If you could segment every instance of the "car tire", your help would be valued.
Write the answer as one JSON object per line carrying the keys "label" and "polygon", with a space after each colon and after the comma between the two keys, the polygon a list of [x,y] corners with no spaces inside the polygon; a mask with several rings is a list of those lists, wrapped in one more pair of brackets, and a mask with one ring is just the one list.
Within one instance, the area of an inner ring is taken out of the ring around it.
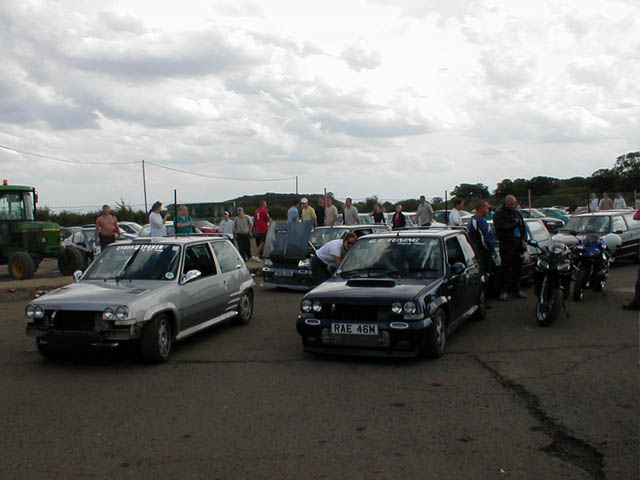
{"label": "car tire", "polygon": [[140,339],[140,353],[143,361],[149,363],[162,363],[167,361],[170,355],[172,343],[171,323],[169,317],[165,314],[159,314],[146,324],[142,331]]}
{"label": "car tire", "polygon": [[446,333],[447,319],[446,314],[443,309],[438,309],[433,315],[433,319],[432,323],[426,332],[423,338],[421,348],[421,355],[431,358],[439,358],[443,356],[446,345]]}
{"label": "car tire", "polygon": [[49,359],[53,359],[57,358],[61,356],[61,351],[57,349],[51,347],[48,343],[44,343],[40,337],[36,337],[36,345],[39,352],[42,356]]}
{"label": "car tire", "polygon": [[252,317],[253,311],[253,294],[251,290],[247,290],[241,294],[240,302],[238,308],[238,314],[233,318],[232,322],[237,325],[244,325],[249,323]]}
{"label": "car tire", "polygon": [[478,309],[471,318],[475,321],[480,321],[484,320],[486,316],[487,306],[487,295],[486,288],[483,287],[480,293],[478,303]]}
{"label": "car tire", "polygon": [[58,256],[58,266],[60,273],[64,276],[72,275],[75,271],[83,268],[84,260],[82,255],[80,251],[75,247],[67,246],[62,253]]}
{"label": "car tire", "polygon": [[574,286],[573,297],[574,301],[580,302],[583,299],[587,281],[587,271],[583,270],[580,270],[576,279]]}
{"label": "car tire", "polygon": [[26,252],[19,251],[12,254],[8,260],[8,268],[10,277],[15,280],[24,280],[33,278],[35,271],[35,265],[32,257]]}

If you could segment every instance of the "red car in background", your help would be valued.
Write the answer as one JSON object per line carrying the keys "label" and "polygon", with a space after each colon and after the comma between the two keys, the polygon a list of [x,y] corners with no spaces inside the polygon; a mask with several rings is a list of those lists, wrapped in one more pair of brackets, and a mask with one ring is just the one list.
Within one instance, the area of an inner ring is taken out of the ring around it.
{"label": "red car in background", "polygon": [[203,219],[194,219],[194,222],[199,230],[203,233],[220,233],[221,231],[218,226],[215,225],[207,220]]}

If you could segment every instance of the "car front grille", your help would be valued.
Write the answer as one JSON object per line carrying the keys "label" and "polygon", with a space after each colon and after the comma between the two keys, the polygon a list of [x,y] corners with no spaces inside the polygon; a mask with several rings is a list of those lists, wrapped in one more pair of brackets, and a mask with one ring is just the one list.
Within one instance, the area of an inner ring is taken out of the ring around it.
{"label": "car front grille", "polygon": [[49,318],[49,322],[52,329],[60,331],[75,332],[94,332],[96,327],[97,320],[101,318],[101,312],[89,311],[61,310],[55,310],[57,311],[46,312]]}
{"label": "car front grille", "polygon": [[323,308],[320,317],[322,318],[346,321],[363,322],[368,322],[387,321],[391,320],[392,315],[389,306],[383,306],[359,305],[337,304],[323,304]]}

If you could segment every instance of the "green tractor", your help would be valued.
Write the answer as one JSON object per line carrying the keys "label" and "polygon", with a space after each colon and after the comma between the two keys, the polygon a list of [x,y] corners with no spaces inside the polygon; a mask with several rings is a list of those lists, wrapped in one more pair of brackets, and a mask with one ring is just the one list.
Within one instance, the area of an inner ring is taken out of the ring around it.
{"label": "green tractor", "polygon": [[40,222],[35,220],[37,196],[35,188],[25,186],[7,185],[6,181],[0,187],[0,262],[7,264],[10,276],[14,279],[19,280],[32,278],[43,258],[52,257],[58,259],[58,265],[60,272],[64,275],[69,275],[82,267],[83,261],[80,251],[73,247],[65,247],[61,246],[59,225],[52,222]]}

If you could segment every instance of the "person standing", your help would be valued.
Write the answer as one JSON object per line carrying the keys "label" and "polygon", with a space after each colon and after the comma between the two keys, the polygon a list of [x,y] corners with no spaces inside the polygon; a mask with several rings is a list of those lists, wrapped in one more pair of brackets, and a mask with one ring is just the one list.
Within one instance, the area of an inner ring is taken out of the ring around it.
{"label": "person standing", "polygon": [[622,195],[619,191],[616,195],[616,197],[613,202],[613,208],[616,209],[626,209],[627,205],[625,200]]}
{"label": "person standing", "polygon": [[470,220],[468,228],[470,238],[476,249],[481,264],[483,265],[485,272],[492,272],[494,265],[493,256],[495,252],[494,243],[486,218],[490,210],[489,204],[485,201],[481,200],[476,207],[475,214]]}
{"label": "person standing", "polygon": [[416,213],[416,224],[420,227],[430,227],[432,223],[434,214],[433,209],[430,203],[426,201],[425,195],[421,195],[419,200],[419,204]]}
{"label": "person standing", "polygon": [[520,280],[522,265],[522,255],[526,250],[527,232],[523,216],[516,208],[517,203],[516,196],[508,195],[503,206],[496,211],[493,220],[498,238],[501,263],[501,288],[500,299],[505,301],[510,291],[515,298],[526,298],[526,294],[520,289]]}
{"label": "person standing", "polygon": [[603,198],[600,200],[599,205],[599,210],[603,211],[608,210],[612,210],[613,208],[613,202],[611,198],[609,196],[608,192],[604,192],[603,194]]}
{"label": "person standing", "polygon": [[339,214],[337,209],[333,202],[331,197],[326,197],[326,213],[325,224],[332,227],[337,224],[339,218]]}
{"label": "person standing", "polygon": [[318,201],[318,205],[315,209],[316,219],[317,226],[323,226],[326,224],[325,221],[325,199],[323,195]]}
{"label": "person standing", "polygon": [[115,242],[116,236],[119,232],[119,226],[116,217],[110,213],[110,205],[103,205],[101,215],[96,218],[95,243],[103,248]]}
{"label": "person standing", "polygon": [[594,191],[591,195],[591,198],[587,205],[588,209],[588,212],[593,213],[597,212],[599,209],[599,204],[597,195]]}
{"label": "person standing", "polygon": [[234,230],[238,245],[239,250],[244,260],[247,261],[251,256],[251,251],[250,236],[252,228],[252,224],[250,218],[244,213],[244,209],[242,207],[238,207],[236,211],[237,215],[234,222]]}
{"label": "person standing", "polygon": [[355,243],[357,241],[357,237],[355,233],[349,232],[341,239],[332,240],[328,242],[316,251],[315,255],[311,256],[311,263],[312,277],[316,285],[321,283],[329,278],[340,265],[344,256]]}
{"label": "person standing", "polygon": [[162,237],[167,236],[167,231],[164,224],[170,217],[170,214],[167,212],[164,217],[160,214],[162,207],[162,202],[156,201],[152,206],[151,212],[149,216],[149,222],[151,229],[151,237]]}
{"label": "person standing", "polygon": [[344,221],[344,225],[356,225],[360,223],[359,218],[359,213],[356,207],[352,203],[352,199],[347,197],[345,207],[343,213]]}
{"label": "person standing", "polygon": [[300,220],[298,208],[299,203],[297,199],[295,200],[294,200],[287,212],[287,222],[290,223],[294,223],[299,221]]}
{"label": "person standing", "polygon": [[178,214],[176,218],[176,234],[190,234],[195,233],[195,229],[196,225],[191,216],[188,215],[188,211],[186,205],[182,205],[178,207]]}
{"label": "person standing", "polygon": [[230,219],[230,215],[228,211],[223,211],[223,218],[221,221],[219,226],[222,233],[228,234],[232,240],[234,239],[235,225],[234,220]]}
{"label": "person standing", "polygon": [[307,198],[303,197],[301,200],[302,212],[301,217],[302,221],[313,221],[314,228],[318,226],[315,210],[310,206]]}
{"label": "person standing", "polygon": [[403,208],[401,204],[397,204],[395,208],[395,212],[392,218],[392,229],[395,230],[403,228],[406,226],[406,217],[402,211],[402,207]]}
{"label": "person standing", "polygon": [[374,209],[370,216],[372,216],[374,220],[374,223],[379,224],[385,223],[384,212],[383,212],[380,204],[374,204]]}
{"label": "person standing", "polygon": [[251,258],[258,261],[259,261],[264,249],[267,231],[271,220],[267,208],[267,202],[262,199],[259,203],[259,207],[254,214],[254,221],[255,235],[257,247],[257,256]]}
{"label": "person standing", "polygon": [[454,208],[450,211],[449,216],[449,225],[454,226],[462,226],[462,221],[460,217],[459,211],[464,208],[464,200],[458,198],[454,200]]}
{"label": "person standing", "polygon": [[[633,300],[626,304],[622,306],[623,309],[628,310],[640,310],[640,270],[639,268],[635,288],[635,292]],[[633,219],[640,222],[640,208],[634,215]]]}

